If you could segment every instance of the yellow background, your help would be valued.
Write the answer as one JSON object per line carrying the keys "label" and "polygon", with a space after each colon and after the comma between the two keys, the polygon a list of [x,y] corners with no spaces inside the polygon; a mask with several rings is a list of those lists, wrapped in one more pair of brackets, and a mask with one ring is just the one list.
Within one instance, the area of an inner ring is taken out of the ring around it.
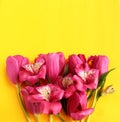
{"label": "yellow background", "polygon": [[[115,94],[105,96],[99,100],[97,104],[96,109],[91,118],[91,122],[120,122],[120,59],[120,0],[0,0],[0,122],[26,122],[26,121],[17,100],[16,91],[14,85],[10,83],[7,77],[5,67],[6,56],[20,54],[29,57],[31,61],[40,53],[44,53],[60,51],[64,52],[66,58],[69,54],[76,53],[83,53],[87,55],[87,56],[92,55],[103,54],[108,56],[110,60],[109,69],[116,67],[116,70],[109,75],[107,80],[107,84],[113,84],[116,90]],[[47,122],[49,118],[43,115],[41,121]],[[56,122],[60,122],[57,118]]]}

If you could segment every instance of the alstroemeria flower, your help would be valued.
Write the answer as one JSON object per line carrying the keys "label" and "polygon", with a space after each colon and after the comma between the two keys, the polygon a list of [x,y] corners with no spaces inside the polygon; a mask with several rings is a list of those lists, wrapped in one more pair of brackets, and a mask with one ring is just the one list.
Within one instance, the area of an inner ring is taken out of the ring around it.
{"label": "alstroemeria flower", "polygon": [[75,68],[80,66],[86,62],[85,56],[81,54],[77,55],[73,54],[69,56],[68,61],[69,68],[70,72],[74,74],[75,72]]}
{"label": "alstroemeria flower", "polygon": [[45,79],[46,75],[46,68],[45,61],[42,56],[41,58],[40,56],[39,60],[35,60],[35,63],[27,64],[22,67],[23,68],[22,71],[19,72],[19,75],[20,81],[25,82],[23,81],[27,81],[33,84],[34,84],[40,79]]}
{"label": "alstroemeria flower", "polygon": [[27,111],[28,111],[32,114],[38,114],[42,111],[40,111],[41,103],[40,102],[36,102],[31,96],[31,94],[35,93],[37,91],[32,87],[28,87],[24,88],[21,90],[23,101]]}
{"label": "alstroemeria flower", "polygon": [[72,117],[73,120],[80,120],[89,115],[93,112],[94,109],[90,108],[86,108],[87,104],[87,100],[86,93],[84,92],[76,92],[68,99],[67,108],[68,115]]}
{"label": "alstroemeria flower", "polygon": [[81,78],[83,83],[86,87],[87,88],[92,89],[96,89],[98,84],[99,74],[99,70],[95,69],[91,69],[87,66],[89,65],[87,64],[83,66],[85,67],[84,68],[82,67],[76,67],[76,69],[75,69],[78,76],[80,76],[80,78]]}
{"label": "alstroemeria flower", "polygon": [[86,89],[86,88],[81,80],[81,78],[80,77],[76,75],[72,76],[71,74],[66,75],[68,76],[63,77],[59,76],[56,81],[55,83],[59,86],[64,90],[64,97],[67,98],[68,98],[78,90],[79,91],[85,91]]}
{"label": "alstroemeria flower", "polygon": [[64,69],[65,63],[65,58],[62,52],[58,52],[60,53],[49,53],[45,55],[44,56],[46,64],[47,73],[48,77],[52,83],[53,82],[54,82],[58,76],[62,71]]}
{"label": "alstroemeria flower", "polygon": [[98,69],[99,71],[100,76],[101,75],[106,72],[108,71],[108,67],[109,61],[107,57],[105,56],[100,55],[98,56],[91,56],[88,60],[88,62],[91,68]]}
{"label": "alstroemeria flower", "polygon": [[[39,111],[39,113],[50,114],[55,114],[59,113],[62,108],[62,106],[60,102],[60,101],[63,97],[64,93],[64,91],[57,86],[52,84],[47,84],[49,85],[39,86],[41,87],[36,87],[35,90],[28,88],[31,89],[27,91],[29,91],[28,94],[27,96],[26,94],[25,101],[24,99],[25,103],[26,107],[31,113],[35,113]],[[23,97],[24,98],[24,88],[22,91]],[[36,108],[36,111],[35,110]]]}
{"label": "alstroemeria flower", "polygon": [[13,56],[9,56],[6,61],[6,67],[7,73],[11,81],[11,82],[15,84],[19,82],[19,72],[22,66],[26,65],[27,63],[28,65],[28,61],[29,62],[27,58],[20,55],[17,55]]}

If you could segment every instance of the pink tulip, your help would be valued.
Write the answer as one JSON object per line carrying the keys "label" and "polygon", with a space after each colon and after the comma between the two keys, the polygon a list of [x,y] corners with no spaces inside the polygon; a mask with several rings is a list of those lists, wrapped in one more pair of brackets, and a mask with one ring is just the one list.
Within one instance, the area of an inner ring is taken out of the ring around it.
{"label": "pink tulip", "polygon": [[65,63],[65,58],[63,54],[64,53],[58,52],[60,53],[49,53],[45,55],[44,55],[46,63],[47,74],[49,79],[50,79],[51,82],[54,82],[58,76],[62,71],[64,69]]}
{"label": "pink tulip", "polygon": [[27,110],[33,114],[36,113],[51,114],[55,114],[59,113],[62,108],[62,106],[60,102],[60,101],[63,97],[64,93],[64,91],[57,86],[52,84],[47,84],[49,85],[46,85],[34,88],[34,89],[30,87],[25,88],[27,89],[22,89],[22,93],[23,97]]}
{"label": "pink tulip", "polygon": [[105,56],[100,55],[98,56],[92,56],[88,59],[88,63],[89,63],[91,68],[98,69],[99,71],[99,75],[101,75],[106,72],[108,71],[108,67],[109,61],[107,57]]}
{"label": "pink tulip", "polygon": [[27,64],[22,67],[23,68],[22,71],[19,72],[19,77],[21,82],[27,81],[31,83],[31,84],[35,84],[38,80],[39,82],[39,79],[45,79],[46,75],[46,65],[43,63],[45,63],[45,59],[44,61],[43,57],[39,57],[39,59],[36,59],[34,63],[32,64]]}
{"label": "pink tulip", "polygon": [[76,92],[68,99],[67,108],[68,115],[72,117],[72,119],[76,120],[80,120],[89,115],[93,112],[93,109],[91,108],[86,108],[87,104],[87,99],[86,94],[87,93],[83,92],[78,93],[80,92]]}
{"label": "pink tulip", "polygon": [[80,66],[86,62],[85,56],[81,54],[77,55],[73,54],[69,56],[68,61],[69,69],[71,73],[75,73],[75,68]]}
{"label": "pink tulip", "polygon": [[6,61],[6,67],[7,73],[12,83],[16,84],[17,82],[18,84],[19,78],[19,74],[18,76],[20,69],[21,71],[21,68],[22,66],[27,64],[29,62],[28,59],[22,56],[18,55],[14,56],[9,56]]}

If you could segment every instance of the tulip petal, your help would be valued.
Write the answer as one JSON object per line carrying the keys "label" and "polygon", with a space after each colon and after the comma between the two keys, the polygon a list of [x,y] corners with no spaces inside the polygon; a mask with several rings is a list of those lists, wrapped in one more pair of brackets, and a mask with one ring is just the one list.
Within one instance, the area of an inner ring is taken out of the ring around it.
{"label": "tulip petal", "polygon": [[41,113],[48,114],[57,114],[61,111],[62,107],[61,103],[59,102],[53,102],[51,103],[47,101],[42,101],[41,104],[41,108],[40,106],[41,112]]}
{"label": "tulip petal", "polygon": [[47,72],[49,79],[53,82],[57,77],[59,73],[59,67],[60,69],[59,62],[59,55],[55,54],[50,54],[52,53],[45,55],[46,64]]}
{"label": "tulip petal", "polygon": [[18,81],[18,77],[19,67],[18,63],[14,57],[10,56],[7,58],[6,65],[6,67],[7,73],[9,77],[12,82],[12,83],[16,84]]}
{"label": "tulip petal", "polygon": [[81,108],[82,110],[86,109],[87,105],[87,99],[86,92],[80,92],[79,95],[80,102]]}
{"label": "tulip petal", "polygon": [[96,69],[100,70],[99,71],[99,75],[101,75],[108,71],[108,69],[109,59],[105,56],[100,55],[98,56],[92,56],[88,58],[88,63],[90,63],[90,67]]}
{"label": "tulip petal", "polygon": [[76,91],[68,100],[67,109],[67,111],[69,115],[77,110],[77,106],[78,107],[80,103],[79,95]]}
{"label": "tulip petal", "polygon": [[89,115],[95,110],[91,108],[88,109],[86,109],[78,112],[72,113],[70,114],[72,118],[72,119],[76,120],[80,120]]}
{"label": "tulip petal", "polygon": [[78,76],[76,75],[74,75],[73,78],[74,83],[77,90],[81,91],[85,91],[86,89],[84,86],[82,79]]}
{"label": "tulip petal", "polygon": [[24,57],[20,55],[15,55],[14,58],[18,61],[18,65],[21,66],[28,64],[29,62],[28,58]]}
{"label": "tulip petal", "polygon": [[65,65],[65,58],[63,53],[61,52],[57,53],[59,56],[59,66],[60,64],[59,68],[59,72],[60,74],[63,69]]}

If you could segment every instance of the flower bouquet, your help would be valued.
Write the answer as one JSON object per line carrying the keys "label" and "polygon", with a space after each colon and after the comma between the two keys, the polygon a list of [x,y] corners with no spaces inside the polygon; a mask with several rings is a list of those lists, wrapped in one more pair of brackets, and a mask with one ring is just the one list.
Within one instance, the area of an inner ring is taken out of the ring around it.
{"label": "flower bouquet", "polygon": [[107,75],[114,69],[108,70],[108,65],[109,61],[107,57],[102,55],[96,56],[90,56],[87,60],[83,54],[74,55],[76,54],[69,55],[67,60],[62,52],[56,52],[58,53],[39,54],[37,58],[35,58],[34,62],[30,62],[27,58],[20,55],[9,56],[6,61],[6,68],[8,76],[12,83],[16,85],[18,95],[18,99],[20,103],[22,109],[25,115],[27,122],[31,122],[29,115],[34,115],[37,119],[38,122],[40,122],[40,114],[48,114],[50,117],[50,122],[53,122],[52,115],[56,116],[62,121],[60,122],[65,122],[65,120],[60,113],[63,109],[65,114],[75,121],[88,122],[90,121],[90,117],[94,110],[96,104],[100,97],[106,94],[113,93],[114,91],[112,85],[108,86],[105,89],[104,87]]}

